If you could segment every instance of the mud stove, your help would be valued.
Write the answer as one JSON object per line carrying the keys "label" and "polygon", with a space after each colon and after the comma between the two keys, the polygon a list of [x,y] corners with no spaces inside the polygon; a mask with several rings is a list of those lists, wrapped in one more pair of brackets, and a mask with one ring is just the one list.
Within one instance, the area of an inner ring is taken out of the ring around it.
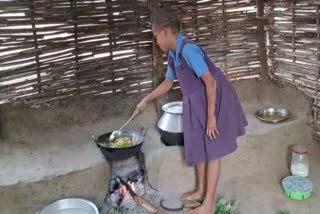
{"label": "mud stove", "polygon": [[111,170],[111,178],[109,184],[109,189],[106,196],[102,210],[101,214],[120,213],[142,213],[158,213],[158,209],[156,204],[159,204],[159,196],[157,196],[157,191],[152,188],[151,187],[148,182],[147,175],[144,164],[144,156],[142,152],[141,152],[136,155],[122,160],[108,160]]}

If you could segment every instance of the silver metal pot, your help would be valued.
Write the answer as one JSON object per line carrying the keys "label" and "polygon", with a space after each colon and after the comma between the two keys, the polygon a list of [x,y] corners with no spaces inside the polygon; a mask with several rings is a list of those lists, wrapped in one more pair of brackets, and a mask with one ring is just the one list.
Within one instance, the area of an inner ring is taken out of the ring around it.
{"label": "silver metal pot", "polygon": [[184,144],[183,132],[182,117],[183,108],[182,110],[182,104],[181,100],[176,102],[171,102],[164,105],[163,105],[162,109],[164,112],[159,121],[158,122],[158,126],[161,137],[162,142],[167,146],[174,146],[176,145],[183,146]]}
{"label": "silver metal pot", "polygon": [[70,198],[66,199],[62,199],[55,202],[49,205],[43,209],[39,212],[36,213],[39,214],[60,214],[65,213],[65,214],[69,213],[80,214],[99,214],[98,208],[95,205],[95,204],[89,201],[84,199],[74,198]]}
{"label": "silver metal pot", "polygon": [[172,133],[183,133],[182,124],[182,114],[183,110],[182,107],[182,103],[181,101],[177,101],[175,102],[171,102],[166,104],[162,106],[162,109],[164,112],[159,121],[158,122],[158,128],[164,131]]}

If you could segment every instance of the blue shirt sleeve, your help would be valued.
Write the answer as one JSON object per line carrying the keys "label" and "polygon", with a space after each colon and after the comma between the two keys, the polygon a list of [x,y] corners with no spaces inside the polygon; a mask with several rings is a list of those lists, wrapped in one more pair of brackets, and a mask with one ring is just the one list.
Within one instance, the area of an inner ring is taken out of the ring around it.
{"label": "blue shirt sleeve", "polygon": [[186,62],[190,68],[194,71],[197,76],[197,77],[201,77],[205,72],[209,70],[204,58],[204,54],[201,49],[197,45],[190,43],[188,45],[187,43],[183,49],[183,50],[182,54]]}
{"label": "blue shirt sleeve", "polygon": [[169,80],[173,81],[177,79],[175,72],[175,71],[168,63],[167,68],[166,79]]}
{"label": "blue shirt sleeve", "polygon": [[[175,74],[175,69],[171,66],[169,64],[168,62],[167,67],[166,79],[169,80],[173,81],[177,79],[176,72]],[[172,57],[171,52],[169,52],[168,55],[168,60],[169,62],[169,57],[173,58]]]}

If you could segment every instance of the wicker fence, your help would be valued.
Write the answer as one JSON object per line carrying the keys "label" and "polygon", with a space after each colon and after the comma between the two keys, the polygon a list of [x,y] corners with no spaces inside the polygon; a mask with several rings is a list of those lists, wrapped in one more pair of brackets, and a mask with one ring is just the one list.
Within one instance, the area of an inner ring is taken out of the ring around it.
{"label": "wicker fence", "polygon": [[[160,5],[176,8],[182,21],[182,32],[204,47],[213,61],[222,69],[231,80],[259,77],[260,63],[257,35],[256,0],[89,0],[35,0],[33,1],[0,1],[0,103],[23,102],[31,105],[54,102],[77,96],[113,96],[119,94],[126,94],[147,92],[153,89],[159,81],[159,77],[155,73],[155,46],[149,26],[150,14],[150,1],[160,1]],[[315,137],[320,140],[320,80],[320,2],[313,0],[267,0],[265,4],[265,15],[269,19],[266,28],[269,71],[272,77],[278,80],[295,85],[313,99]],[[159,70],[164,74],[166,63],[163,59]]]}
{"label": "wicker fence", "polygon": [[28,103],[37,104],[67,98],[72,96],[95,95],[102,95],[116,93],[129,93],[152,89],[152,52],[151,33],[148,26],[149,15],[146,3],[137,0],[125,1],[102,0],[84,1],[61,0],[49,1],[41,0],[30,3],[0,3],[2,9],[0,13],[1,25],[0,33],[1,41],[1,47],[6,53],[1,55],[0,90],[2,101],[24,101]]}
{"label": "wicker fence", "polygon": [[268,35],[268,56],[271,74],[279,80],[296,86],[307,95],[314,99],[313,112],[314,110],[314,125],[316,138],[320,141],[320,120],[319,116],[320,106],[319,100],[320,96],[319,90],[320,90],[320,31],[320,2],[311,0],[303,0],[281,1],[268,1],[268,10],[267,14],[269,18]]}
{"label": "wicker fence", "polygon": [[[77,96],[112,96],[118,93],[132,93],[146,91],[150,91],[155,85],[153,70],[152,34],[148,23],[150,19],[146,0],[93,0],[89,1],[79,0],[38,0],[26,3],[20,2],[0,2],[0,39],[1,43],[0,64],[0,102],[24,102],[28,104],[42,104]],[[175,7],[181,16],[183,32],[205,47],[208,53],[221,69],[232,79],[255,77],[259,75],[259,59],[256,35],[256,14],[255,1],[241,0],[237,1],[225,0],[196,0],[174,1],[162,0],[161,5]]]}
{"label": "wicker fence", "polygon": [[256,1],[238,1],[232,0],[219,1],[215,0],[203,1],[168,1],[161,1],[163,6],[175,8],[179,13],[183,28],[182,32],[205,48],[211,58],[230,79],[235,79],[248,77],[251,78],[259,75],[259,59],[257,39],[256,28]]}

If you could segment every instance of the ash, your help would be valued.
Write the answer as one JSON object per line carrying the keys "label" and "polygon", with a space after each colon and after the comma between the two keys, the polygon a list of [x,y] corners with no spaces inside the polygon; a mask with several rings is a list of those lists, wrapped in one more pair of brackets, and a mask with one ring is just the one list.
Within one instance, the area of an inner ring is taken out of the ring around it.
{"label": "ash", "polygon": [[145,168],[143,155],[142,153],[137,156],[131,157],[127,159],[119,161],[114,161],[110,162],[112,176],[109,183],[109,189],[105,199],[101,210],[101,214],[140,214],[149,213],[145,209],[135,202],[135,201],[127,187],[120,182],[119,181],[118,176],[129,185],[131,190],[137,195],[142,197],[151,204],[157,209],[161,199],[157,191],[150,186],[148,182],[147,175]]}
{"label": "ash", "polygon": [[[104,205],[101,211],[101,214],[150,214],[150,213],[133,201],[134,203],[131,209],[126,208],[122,207],[114,207],[112,202],[110,201],[112,200],[109,200],[105,201]],[[148,187],[147,186],[145,195],[143,195],[143,198],[153,205],[158,208],[158,206],[160,203],[161,198],[157,191],[151,188],[152,187]]]}

